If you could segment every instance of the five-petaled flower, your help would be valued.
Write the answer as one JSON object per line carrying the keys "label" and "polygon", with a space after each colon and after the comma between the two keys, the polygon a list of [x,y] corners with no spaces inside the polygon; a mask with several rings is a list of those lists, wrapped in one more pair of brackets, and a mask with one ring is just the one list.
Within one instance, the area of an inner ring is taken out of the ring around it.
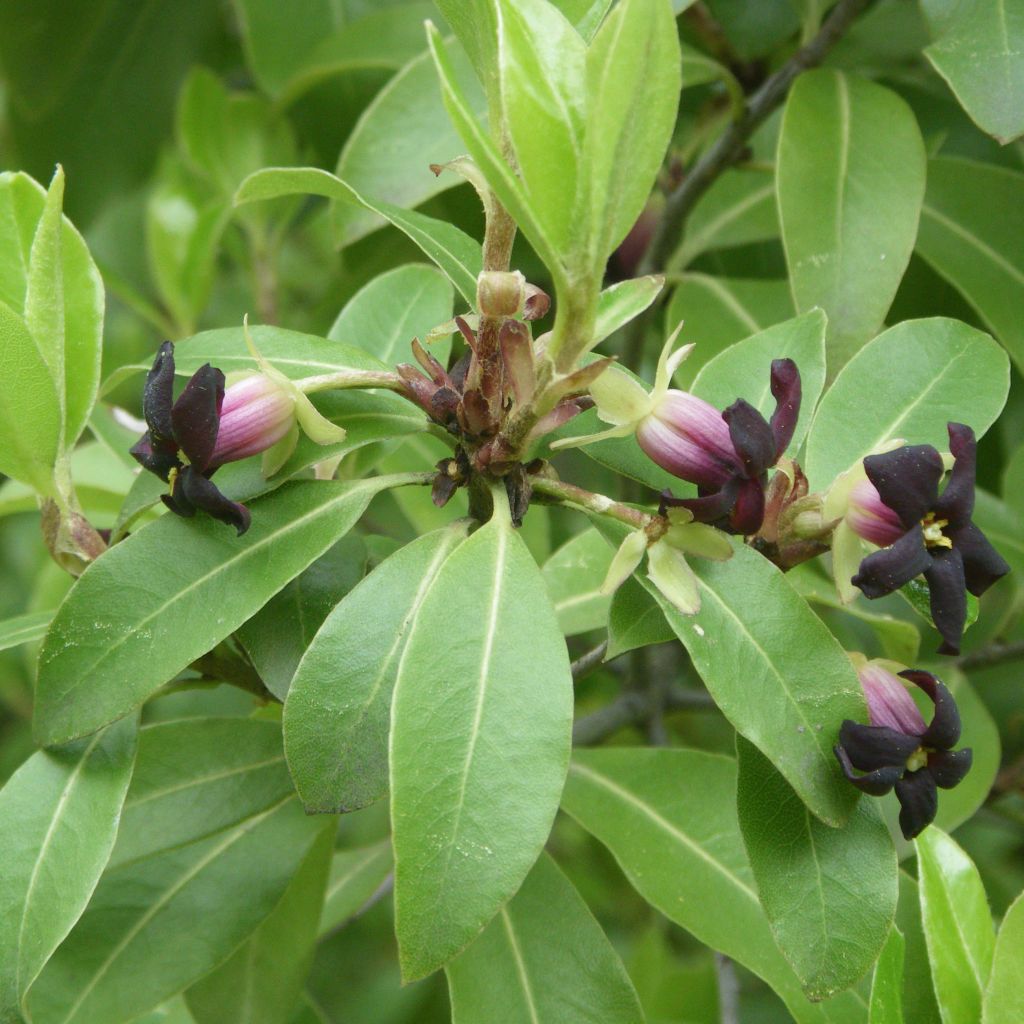
{"label": "five-petaled flower", "polygon": [[940,495],[938,488],[944,472],[942,456],[930,445],[905,446],[883,454],[868,456],[863,461],[867,479],[854,487],[847,522],[858,535],[884,548],[864,558],[851,582],[872,600],[893,592],[921,574],[929,585],[931,616],[942,637],[941,654],[958,654],[966,617],[966,591],[979,596],[1010,569],[974,522],[976,445],[973,430],[961,423],[948,423],[950,449],[955,460],[949,481]]}
{"label": "five-petaled flower", "polygon": [[934,703],[935,711],[931,723],[926,725],[913,700],[899,678],[878,662],[863,662],[857,671],[867,700],[871,726],[846,720],[842,723],[838,744],[833,748],[845,776],[851,783],[870,795],[881,796],[894,789],[901,806],[899,821],[904,837],[911,840],[935,819],[937,808],[937,787],[948,789],[955,787],[967,774],[972,764],[972,749],[952,750],[960,739],[961,723],[955,700],[945,685],[929,672],[905,669],[898,674],[920,687]]}

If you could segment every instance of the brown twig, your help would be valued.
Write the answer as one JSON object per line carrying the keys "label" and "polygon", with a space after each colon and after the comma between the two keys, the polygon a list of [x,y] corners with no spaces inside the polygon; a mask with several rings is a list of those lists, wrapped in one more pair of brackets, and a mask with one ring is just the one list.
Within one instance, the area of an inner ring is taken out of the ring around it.
{"label": "brown twig", "polygon": [[961,669],[967,671],[992,667],[1009,661],[1024,660],[1024,640],[1010,643],[993,643],[962,656],[957,661],[957,666]]}
{"label": "brown twig", "polygon": [[[573,743],[578,746],[594,745],[625,726],[648,721],[652,710],[652,695],[640,689],[631,689],[624,692],[608,705],[577,720],[573,729]],[[710,695],[703,691],[686,689],[680,686],[671,686],[665,696],[663,707],[667,711],[676,710],[707,711],[715,709],[715,705]]]}

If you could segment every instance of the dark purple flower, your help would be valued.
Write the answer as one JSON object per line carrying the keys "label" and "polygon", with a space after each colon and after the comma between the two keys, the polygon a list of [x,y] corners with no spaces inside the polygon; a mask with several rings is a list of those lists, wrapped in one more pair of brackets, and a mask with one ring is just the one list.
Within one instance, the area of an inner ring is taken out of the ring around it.
{"label": "dark purple flower", "polygon": [[906,446],[884,454],[865,457],[864,467],[878,500],[864,489],[853,497],[861,509],[847,521],[861,537],[887,546],[863,559],[852,581],[870,600],[891,593],[921,574],[929,585],[931,616],[942,637],[939,653],[958,654],[966,617],[966,590],[978,597],[1011,568],[972,522],[975,497],[976,440],[973,431],[964,424],[948,423],[950,449],[955,459],[950,479],[940,495],[938,487],[944,473],[942,457],[929,445]]}
{"label": "dark purple flower", "polygon": [[790,358],[772,361],[770,386],[777,405],[769,422],[743,398],[736,401],[723,412],[685,392],[669,390],[637,429],[636,436],[641,447],[654,462],[674,475],[698,485],[698,498],[678,499],[665,492],[662,501],[663,508],[681,506],[690,510],[698,522],[712,523],[737,534],[756,534],[764,519],[767,470],[777,463],[792,439],[799,415],[802,383],[797,366]]}
{"label": "dark purple flower", "polygon": [[142,466],[170,484],[170,493],[162,496],[163,503],[179,516],[192,517],[199,508],[217,519],[235,526],[240,536],[250,526],[250,513],[244,506],[225,497],[209,479],[219,464],[215,457],[225,395],[225,379],[221,371],[206,364],[195,372],[176,401],[173,400],[174,365],[173,344],[164,342],[147,377],[143,400],[143,409],[148,430],[131,449],[131,454]]}
{"label": "dark purple flower", "polygon": [[935,819],[938,800],[937,788],[952,789],[965,777],[972,764],[972,749],[952,750],[960,738],[961,724],[955,700],[945,685],[929,672],[907,669],[898,674],[925,691],[936,707],[931,723],[926,725],[909,694],[896,676],[877,664],[868,662],[858,672],[867,701],[871,726],[845,720],[841,725],[839,742],[833,749],[846,778],[862,791],[879,797],[894,789],[901,806],[899,821],[904,838],[911,840]]}

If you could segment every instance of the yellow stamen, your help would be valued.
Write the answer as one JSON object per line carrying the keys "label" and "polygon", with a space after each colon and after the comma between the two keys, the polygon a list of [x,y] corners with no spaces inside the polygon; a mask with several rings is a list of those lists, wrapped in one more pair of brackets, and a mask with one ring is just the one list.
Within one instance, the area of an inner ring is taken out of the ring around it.
{"label": "yellow stamen", "polygon": [[172,467],[169,472],[168,476],[169,490],[171,494],[173,494],[177,477],[178,477],[179,471],[177,467]]}
{"label": "yellow stamen", "polygon": [[948,526],[948,519],[935,519],[931,512],[921,521],[926,547],[943,547],[951,549],[953,545],[952,541],[942,533],[944,527]]}
{"label": "yellow stamen", "polygon": [[915,771],[927,766],[927,753],[922,746],[911,754],[906,763],[906,767],[908,771]]}

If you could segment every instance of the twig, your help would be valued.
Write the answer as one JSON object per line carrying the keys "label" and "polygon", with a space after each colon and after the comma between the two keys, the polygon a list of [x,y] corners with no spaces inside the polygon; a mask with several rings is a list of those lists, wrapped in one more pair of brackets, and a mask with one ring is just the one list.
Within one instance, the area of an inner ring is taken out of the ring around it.
{"label": "twig", "polygon": [[721,1024],[739,1024],[739,986],[732,960],[723,954],[715,952],[715,963],[718,980],[720,1009],[719,1018]]}
{"label": "twig", "polygon": [[[625,726],[648,720],[652,710],[652,696],[640,690],[632,689],[624,692],[610,704],[577,720],[573,729],[573,741],[575,745],[583,746],[596,744]],[[673,686],[665,696],[664,707],[665,711],[685,709],[695,711],[708,711],[716,708],[713,700],[706,692],[686,689],[680,686]]]}
{"label": "twig", "polygon": [[608,649],[608,641],[604,640],[571,663],[572,679],[577,680],[585,676],[603,662]]}
{"label": "twig", "polygon": [[998,665],[1008,661],[1024,659],[1024,641],[1017,641],[1012,643],[994,643],[962,656],[957,661],[957,666],[962,670],[982,669]]}
{"label": "twig", "polygon": [[653,273],[664,268],[680,237],[690,213],[697,202],[721,173],[740,159],[752,134],[783,101],[792,83],[800,73],[819,64],[871,0],[840,0],[815,37],[797,52],[763,84],[750,100],[742,114],[703,156],[669,197],[650,246],[637,271],[637,276]]}
{"label": "twig", "polygon": [[542,475],[533,475],[528,478],[534,494],[543,496],[580,509],[609,517],[637,529],[657,529],[661,524],[661,532],[664,532],[663,520],[658,517],[615,501],[603,495],[594,493],[572,484]]}

